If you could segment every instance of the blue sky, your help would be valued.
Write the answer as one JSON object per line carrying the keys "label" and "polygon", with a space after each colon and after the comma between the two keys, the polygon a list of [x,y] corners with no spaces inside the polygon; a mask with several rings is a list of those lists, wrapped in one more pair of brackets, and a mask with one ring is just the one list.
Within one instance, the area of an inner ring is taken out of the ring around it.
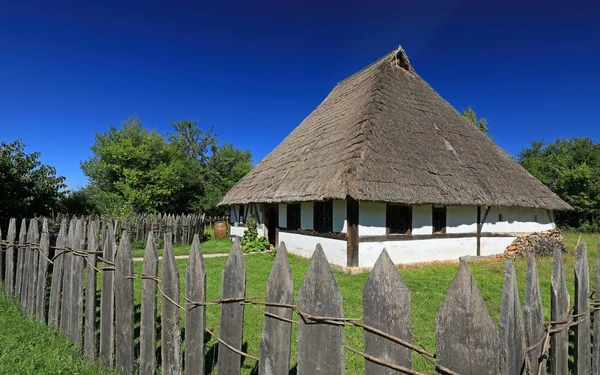
{"label": "blue sky", "polygon": [[266,155],[323,100],[336,83],[402,44],[417,72],[459,111],[471,104],[478,114],[487,117],[493,139],[513,156],[536,139],[554,140],[558,137],[586,136],[600,141],[600,1],[466,1],[438,0],[300,1],[143,1],[62,2],[6,0],[0,3],[0,141],[24,140],[28,151],[40,151],[43,162],[54,165],[72,188],[86,183],[78,163],[88,158],[95,134],[136,114],[146,126],[165,132],[171,131],[168,119],[197,119],[205,130],[213,124],[220,140],[252,151],[256,162]]}

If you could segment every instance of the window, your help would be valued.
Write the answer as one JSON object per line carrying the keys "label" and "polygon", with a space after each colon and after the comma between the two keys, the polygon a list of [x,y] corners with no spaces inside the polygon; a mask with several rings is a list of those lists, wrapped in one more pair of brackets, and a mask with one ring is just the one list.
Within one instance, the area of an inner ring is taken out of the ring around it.
{"label": "window", "polygon": [[240,205],[239,206],[239,222],[244,222],[244,207],[246,207],[242,204]]}
{"label": "window", "polygon": [[534,214],[534,222],[538,222],[538,215],[536,214]]}
{"label": "window", "polygon": [[300,229],[300,217],[301,213],[300,204],[298,203],[296,204],[288,204],[287,207],[287,229],[290,230],[296,230]]}
{"label": "window", "polygon": [[390,234],[411,234],[412,226],[412,207],[404,205],[391,204],[387,204],[386,215],[386,225]]}
{"label": "window", "polygon": [[434,206],[432,211],[433,233],[435,234],[446,233],[446,207],[438,207]]}
{"label": "window", "polygon": [[333,228],[333,203],[332,199],[327,201],[322,201],[314,202],[314,209],[313,218],[314,230],[318,232],[332,232]]}
{"label": "window", "polygon": [[503,222],[504,221],[503,214],[499,214],[499,222]]}

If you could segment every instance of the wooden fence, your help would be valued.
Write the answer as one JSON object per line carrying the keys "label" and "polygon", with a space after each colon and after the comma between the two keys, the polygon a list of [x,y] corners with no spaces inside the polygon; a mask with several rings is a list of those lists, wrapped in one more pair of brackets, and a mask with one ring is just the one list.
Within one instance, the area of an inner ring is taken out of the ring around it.
{"label": "wooden fence", "polygon": [[[424,374],[412,368],[414,352],[432,363],[438,373],[454,375],[497,374],[569,374],[598,374],[600,370],[600,335],[591,336],[591,331],[600,332],[600,301],[590,295],[586,245],[579,244],[575,265],[575,301],[571,307],[560,250],[555,252],[551,283],[551,322],[544,322],[535,258],[529,255],[522,314],[514,266],[510,259],[506,263],[499,327],[495,325],[466,263],[461,263],[436,318],[436,354],[412,343],[410,292],[385,251],[380,256],[363,289],[363,319],[344,318],[341,293],[321,247],[317,245],[295,303],[292,274],[284,243],[279,246],[263,298],[245,297],[246,267],[239,242],[234,242],[222,274],[222,297],[216,301],[206,301],[206,273],[198,236],[194,237],[185,277],[185,294],[181,293],[177,266],[173,252],[170,224],[165,232],[163,257],[160,265],[153,230],[148,233],[142,274],[134,274],[129,238],[124,230],[117,247],[113,226],[91,220],[63,220],[54,246],[50,246],[47,220],[43,221],[39,236],[39,222],[34,218],[29,224],[23,219],[17,238],[17,222],[11,219],[2,250],[6,252],[3,275],[7,293],[20,301],[24,312],[68,335],[89,359],[98,359],[121,374],[154,374],[160,365],[163,374],[203,373],[205,368],[205,332],[219,340],[217,372],[221,375],[240,373],[242,356],[256,361],[258,374],[287,374],[290,367],[292,325],[298,324],[297,374],[344,374],[344,350],[363,356],[365,374]],[[264,308],[264,319],[259,358],[242,351],[244,310],[247,305]],[[344,326],[352,326],[364,331],[364,350],[344,345]],[[219,336],[206,327],[206,305],[221,304]],[[142,298],[139,322],[135,319],[133,278],[142,278]],[[183,348],[181,309],[185,318],[185,352]],[[157,354],[157,326],[160,326],[161,356]],[[139,355],[135,352],[136,328],[139,323]],[[598,257],[596,290],[600,290],[600,261]],[[99,324],[97,328],[96,297],[100,293]],[[573,352],[569,353],[569,331],[573,331]],[[157,317],[157,295],[161,300],[161,315]],[[102,272],[100,291],[96,286],[98,272]]]}

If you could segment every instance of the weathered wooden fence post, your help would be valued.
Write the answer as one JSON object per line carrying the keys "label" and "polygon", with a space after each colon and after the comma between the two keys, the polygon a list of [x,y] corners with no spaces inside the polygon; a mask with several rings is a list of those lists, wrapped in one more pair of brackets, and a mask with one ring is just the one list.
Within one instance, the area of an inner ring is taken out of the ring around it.
{"label": "weathered wooden fence post", "polygon": [[99,222],[90,217],[88,226],[87,261],[87,266],[85,296],[85,314],[84,337],[84,353],[87,359],[91,360],[95,360],[97,351],[96,340],[96,292],[97,274],[96,270],[97,258],[96,252],[99,250],[98,242]]}
{"label": "weathered wooden fence post", "polygon": [[37,290],[39,257],[39,244],[38,237],[39,233],[38,226],[38,220],[35,218],[30,221],[30,237],[28,241],[29,243],[28,250],[29,248],[29,266],[26,301],[26,311],[29,316],[34,316],[36,312],[35,304],[37,300],[36,294]]}
{"label": "weathered wooden fence post", "polygon": [[164,240],[164,247],[162,259],[162,302],[161,321],[162,325],[161,338],[162,366],[162,371],[163,375],[177,375],[182,373],[181,339],[179,303],[180,297],[179,274],[172,246],[172,236],[171,232],[167,230]]}
{"label": "weathered wooden fence post", "polygon": [[[600,375],[600,334],[598,334],[600,331],[600,310],[594,310],[593,314],[594,330],[592,353],[592,369],[591,374],[596,375]],[[600,300],[600,239],[597,246],[598,250],[596,264],[596,275],[595,286],[594,303],[597,304]]]}
{"label": "weathered wooden fence post", "polygon": [[56,329],[60,328],[59,321],[61,314],[61,291],[62,293],[64,266],[63,268],[65,253],[67,252],[64,250],[65,244],[66,230],[66,220],[64,217],[61,222],[59,232],[57,236],[55,253],[52,270],[52,276],[50,290],[50,297],[48,315],[48,325]]}
{"label": "weathered wooden fence post", "polygon": [[[85,260],[85,254],[77,254],[73,253],[71,260],[71,291],[70,302],[71,300],[69,330],[71,339],[79,349],[83,349],[83,340],[82,336],[83,320],[83,284]],[[72,238],[72,246],[73,251],[81,252],[84,248],[85,239],[83,229],[83,219],[78,219],[76,223],[74,236]]]}
{"label": "weathered wooden fence post", "polygon": [[36,317],[39,322],[46,323],[46,293],[48,277],[48,269],[49,261],[48,263],[49,251],[49,231],[47,218],[44,218],[42,226],[42,232],[39,244],[37,285],[35,309]]}
{"label": "weathered wooden fence post", "polygon": [[[380,255],[363,289],[363,315],[365,324],[408,342],[412,342],[411,303],[409,290],[389,256],[385,248]],[[364,334],[365,350],[366,354],[379,358],[389,363],[410,370],[412,369],[412,353],[410,349],[365,329]],[[398,371],[365,359],[365,374],[382,375],[397,375]]]}
{"label": "weathered wooden fence post", "polygon": [[499,343],[497,330],[484,301],[466,263],[463,260],[449,289],[436,318],[436,341],[438,366],[442,366],[462,375],[497,375],[499,370]]}
{"label": "weathered wooden fence post", "polygon": [[70,337],[71,314],[73,301],[72,300],[72,264],[74,256],[73,253],[73,245],[75,233],[76,222],[74,218],[71,218],[69,225],[69,229],[65,241],[65,247],[67,250],[63,256],[63,268],[62,291],[60,315],[60,330]]}
{"label": "weathered wooden fence post", "polygon": [[114,361],[114,259],[116,244],[113,227],[112,223],[107,223],[106,237],[104,240],[103,257],[104,259],[103,266],[101,290],[100,313],[100,342],[99,355],[101,360],[106,366],[113,367]]}
{"label": "weathered wooden fence post", "polygon": [[134,352],[134,308],[133,271],[133,264],[128,232],[123,230],[115,260],[115,271],[114,275],[115,295],[115,349],[116,369],[119,374],[132,374],[134,370],[135,359]]}
{"label": "weathered wooden fence post", "polygon": [[[204,337],[206,322],[205,306],[201,305],[186,304],[185,323],[185,363],[186,373],[199,373],[203,372],[205,367],[204,354]],[[201,250],[199,236],[195,235],[193,240],[190,255],[186,269],[186,278],[185,291],[187,300],[189,301],[202,303],[206,301],[206,271]]]}
{"label": "weathered wooden fence post", "polygon": [[23,275],[25,259],[25,252],[26,233],[27,229],[26,224],[26,220],[22,219],[19,233],[18,238],[18,246],[16,247],[17,253],[16,278],[15,282],[14,295],[15,297],[20,298],[22,291],[23,279]]}
{"label": "weathered wooden fence post", "polygon": [[[142,279],[142,298],[141,311],[140,334],[140,367],[139,371],[140,375],[154,375],[156,370],[156,328],[157,306],[157,281],[149,278]],[[153,230],[148,233],[143,263],[143,273],[149,277],[158,277],[158,254]]]}
{"label": "weathered wooden fence post", "polygon": [[[570,297],[567,289],[561,250],[555,248],[553,266],[551,280],[551,320],[555,322],[565,322],[569,316]],[[551,375],[561,375],[568,374],[568,362],[569,330],[567,324],[557,324],[563,327],[561,331],[551,334],[550,339],[550,371]]]}
{"label": "weathered wooden fence post", "polygon": [[544,317],[541,295],[535,258],[535,254],[530,253],[527,255],[528,261],[526,275],[526,283],[524,297],[524,322],[526,341],[528,347],[537,346],[528,353],[529,363],[530,369],[528,369],[528,374],[537,374],[540,366],[545,374],[546,364],[546,359],[541,357],[543,341],[545,336]]}
{"label": "weathered wooden fence post", "polygon": [[575,353],[575,369],[574,374],[579,375],[590,374],[591,370],[591,358],[590,354],[591,338],[591,330],[589,306],[588,295],[589,297],[589,272],[587,255],[586,242],[581,242],[577,249],[575,264],[575,300],[574,313],[577,317],[576,320],[580,322],[574,327],[575,337],[574,345]]}
{"label": "weathered wooden fence post", "polygon": [[7,236],[6,261],[5,283],[6,291],[9,296],[14,296],[15,274],[15,259],[15,249],[14,245],[16,234],[16,219],[11,218],[9,222],[9,226]]}
{"label": "weathered wooden fence post", "polygon": [[[340,375],[344,373],[344,326],[327,323],[319,323],[307,316],[301,316],[298,331],[298,357],[297,374],[302,375]],[[343,301],[342,296],[320,244],[318,244],[312,256],[308,270],[298,293],[298,307],[301,312],[313,316],[324,316],[338,318],[343,318]]]}
{"label": "weathered wooden fence post", "polygon": [[2,231],[0,227],[0,281],[5,281],[5,257],[6,257],[3,243],[3,241]]}
{"label": "weathered wooden fence post", "polygon": [[[293,302],[293,280],[286,248],[283,242],[279,246],[270,273],[267,283],[264,325],[262,333],[260,349],[259,375],[278,374],[284,374],[288,372],[290,363],[291,337],[292,324],[290,322],[293,315],[293,309],[288,307],[269,306],[268,303],[279,304],[286,304],[291,305]],[[270,314],[289,320],[287,321],[267,315]]]}
{"label": "weathered wooden fence post", "polygon": [[[246,266],[244,260],[240,242],[236,239],[233,244],[229,255],[223,270],[221,296],[222,299],[237,299],[237,301],[226,302],[221,304],[220,327],[220,335],[222,340],[237,350],[241,350],[243,333],[244,305],[240,303],[245,296]],[[219,375],[227,375],[240,374],[241,355],[221,343],[219,344],[218,366],[218,371]]]}
{"label": "weathered wooden fence post", "polygon": [[523,316],[521,312],[521,308],[514,264],[512,260],[508,260],[506,264],[500,315],[500,373],[508,375],[520,375],[525,373],[526,369],[525,361],[526,349]]}

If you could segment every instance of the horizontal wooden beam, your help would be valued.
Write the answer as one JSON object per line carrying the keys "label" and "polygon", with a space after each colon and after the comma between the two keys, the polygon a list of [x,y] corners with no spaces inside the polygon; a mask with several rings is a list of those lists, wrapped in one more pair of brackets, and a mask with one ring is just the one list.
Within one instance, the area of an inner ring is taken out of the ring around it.
{"label": "horizontal wooden beam", "polygon": [[301,235],[318,237],[325,238],[342,240],[346,241],[346,233],[334,232],[323,233],[311,230],[290,230],[279,228],[279,233],[284,233],[297,234]]}

